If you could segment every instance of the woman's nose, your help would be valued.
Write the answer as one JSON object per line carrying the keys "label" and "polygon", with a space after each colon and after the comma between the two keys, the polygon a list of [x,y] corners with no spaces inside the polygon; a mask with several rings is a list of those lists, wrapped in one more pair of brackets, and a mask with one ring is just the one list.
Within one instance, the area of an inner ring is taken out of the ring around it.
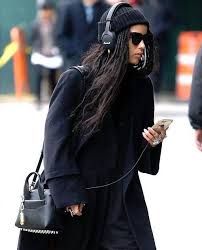
{"label": "woman's nose", "polygon": [[145,44],[143,40],[139,43],[138,47],[144,49],[145,49]]}

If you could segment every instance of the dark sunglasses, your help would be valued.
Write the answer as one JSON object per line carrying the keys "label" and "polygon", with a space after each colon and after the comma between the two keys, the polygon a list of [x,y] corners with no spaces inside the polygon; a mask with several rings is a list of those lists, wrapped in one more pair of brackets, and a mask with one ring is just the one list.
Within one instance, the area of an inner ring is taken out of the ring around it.
{"label": "dark sunglasses", "polygon": [[144,43],[147,43],[149,36],[148,34],[144,34],[144,35],[140,33],[135,32],[131,32],[130,35],[131,40],[132,38],[132,43],[137,46],[143,39]]}

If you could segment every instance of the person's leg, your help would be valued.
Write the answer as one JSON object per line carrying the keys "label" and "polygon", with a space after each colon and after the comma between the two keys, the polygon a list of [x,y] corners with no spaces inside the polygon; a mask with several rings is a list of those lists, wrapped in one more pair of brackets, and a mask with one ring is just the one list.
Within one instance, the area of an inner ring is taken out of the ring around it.
{"label": "person's leg", "polygon": [[36,96],[37,100],[37,104],[39,104],[40,106],[41,100],[41,85],[43,77],[43,70],[42,66],[38,65],[34,65],[35,79]]}
{"label": "person's leg", "polygon": [[49,94],[51,95],[56,85],[57,71],[56,69],[49,69],[48,72],[48,76],[49,90]]}

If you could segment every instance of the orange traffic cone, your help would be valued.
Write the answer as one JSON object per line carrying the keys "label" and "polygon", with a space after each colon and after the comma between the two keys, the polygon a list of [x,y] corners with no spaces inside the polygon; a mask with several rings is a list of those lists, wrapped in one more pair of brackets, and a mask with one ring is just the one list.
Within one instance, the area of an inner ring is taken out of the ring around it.
{"label": "orange traffic cone", "polygon": [[14,54],[13,59],[13,69],[14,79],[15,93],[17,98],[23,97],[22,96],[22,95],[29,92],[28,81],[28,69],[26,51],[26,44],[25,40],[24,31],[18,27],[15,27],[11,29],[10,33],[11,39],[12,41],[17,43],[18,45],[18,49],[16,53]]}
{"label": "orange traffic cone", "polygon": [[176,82],[176,97],[180,100],[184,101],[188,101],[189,100],[191,87],[192,77],[195,59],[197,53],[202,43],[202,32],[198,31],[190,31],[186,32],[181,32],[178,39],[178,50],[177,61]]}

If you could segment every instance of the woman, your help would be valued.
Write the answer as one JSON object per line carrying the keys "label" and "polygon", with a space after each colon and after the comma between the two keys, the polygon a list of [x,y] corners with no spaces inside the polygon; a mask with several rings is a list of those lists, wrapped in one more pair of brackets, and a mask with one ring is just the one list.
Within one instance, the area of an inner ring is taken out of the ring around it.
{"label": "woman", "polygon": [[[161,148],[161,143],[166,134],[163,128],[152,129],[154,112],[153,99],[153,90],[151,82],[147,75],[151,72],[153,58],[152,35],[149,30],[149,24],[143,15],[128,4],[121,3],[113,7],[103,15],[100,21],[98,35],[100,43],[94,46],[85,57],[83,63],[86,68],[85,80],[76,69],[69,69],[61,77],[53,94],[46,122],[45,131],[44,158],[46,180],[57,208],[64,212],[64,224],[65,228],[63,234],[59,236],[34,236],[41,242],[37,245],[37,249],[73,250],[133,250],[137,249],[146,250],[152,250],[156,249],[142,190],[137,170],[151,174],[157,174]],[[109,183],[117,179],[132,168],[147,143],[149,144],[140,161],[134,171],[121,181],[113,185],[104,188],[87,190],[85,188]],[[49,248],[50,238],[52,242],[52,248]],[[25,234],[21,237],[32,237]],[[35,249],[26,247],[22,249]]]}

